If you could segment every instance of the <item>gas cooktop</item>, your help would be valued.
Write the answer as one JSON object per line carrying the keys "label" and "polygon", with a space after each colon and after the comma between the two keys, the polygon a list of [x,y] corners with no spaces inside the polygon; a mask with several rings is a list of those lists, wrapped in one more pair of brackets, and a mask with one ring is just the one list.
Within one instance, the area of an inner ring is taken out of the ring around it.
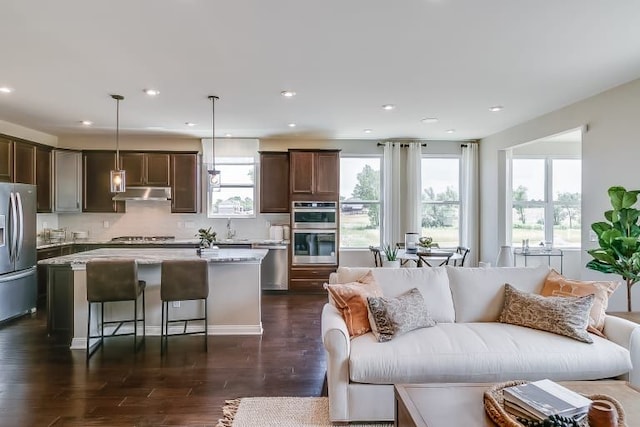
{"label": "gas cooktop", "polygon": [[175,240],[175,236],[118,236],[120,237],[115,237],[110,240],[113,242],[147,242],[164,241],[168,241]]}

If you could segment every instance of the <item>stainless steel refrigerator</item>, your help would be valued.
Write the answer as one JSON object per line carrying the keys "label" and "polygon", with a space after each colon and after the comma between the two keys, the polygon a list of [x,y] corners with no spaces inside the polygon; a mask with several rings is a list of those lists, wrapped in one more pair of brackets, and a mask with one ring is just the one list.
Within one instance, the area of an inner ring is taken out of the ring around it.
{"label": "stainless steel refrigerator", "polygon": [[8,319],[35,311],[37,296],[36,254],[36,186],[24,184],[0,183],[0,322]]}

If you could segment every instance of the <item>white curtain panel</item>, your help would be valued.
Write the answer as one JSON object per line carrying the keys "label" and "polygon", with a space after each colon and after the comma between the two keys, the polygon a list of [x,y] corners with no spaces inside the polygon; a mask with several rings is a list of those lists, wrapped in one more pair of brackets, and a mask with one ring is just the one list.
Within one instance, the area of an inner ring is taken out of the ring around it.
{"label": "white curtain panel", "polygon": [[400,202],[401,184],[404,174],[401,174],[401,151],[400,144],[390,142],[386,142],[384,146],[383,155],[383,211],[382,220],[383,244],[388,244],[393,245],[400,240],[401,229],[400,231],[401,209]]}
{"label": "white curtain panel", "polygon": [[406,152],[406,172],[405,195],[406,199],[404,204],[405,208],[405,232],[415,232],[421,234],[421,194],[422,190],[421,181],[421,164],[422,152],[421,143],[417,142],[413,142],[408,144]]}
{"label": "white curtain panel", "polygon": [[479,237],[479,195],[478,150],[478,143],[470,142],[462,147],[461,182],[461,245],[471,249],[465,261],[465,266],[469,266],[474,267],[478,265]]}

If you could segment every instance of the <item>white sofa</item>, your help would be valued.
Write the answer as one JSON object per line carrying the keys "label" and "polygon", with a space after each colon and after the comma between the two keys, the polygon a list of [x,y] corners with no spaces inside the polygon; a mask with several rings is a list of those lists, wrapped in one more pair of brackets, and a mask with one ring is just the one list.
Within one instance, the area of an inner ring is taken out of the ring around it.
{"label": "white sofa", "polygon": [[[464,382],[497,382],[517,379],[532,380],[547,378],[554,380],[594,380],[614,377],[628,379],[632,384],[640,386],[640,326],[620,318],[607,316],[604,329],[607,339],[592,335],[594,343],[589,344],[551,333],[497,322],[504,302],[504,284],[508,283],[524,291],[539,293],[549,270],[545,267],[525,268],[466,268],[446,266],[433,268],[376,268],[371,271],[386,296],[397,296],[414,287],[420,290],[432,317],[439,323],[434,327],[415,330],[383,343],[378,343],[371,332],[350,340],[345,321],[333,305],[325,304],[322,314],[322,338],[326,352],[328,393],[330,405],[330,419],[335,422],[394,420],[393,383]],[[371,269],[342,267],[330,278],[330,283],[345,283],[357,280]]]}

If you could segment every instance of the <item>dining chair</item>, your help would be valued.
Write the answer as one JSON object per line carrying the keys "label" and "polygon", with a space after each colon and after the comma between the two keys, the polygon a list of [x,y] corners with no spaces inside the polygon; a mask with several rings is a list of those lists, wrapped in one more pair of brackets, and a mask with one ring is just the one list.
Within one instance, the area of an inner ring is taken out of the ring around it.
{"label": "dining chair", "polygon": [[372,253],[374,258],[374,262],[376,267],[382,267],[382,263],[381,250],[379,247],[369,246],[369,249]]}
{"label": "dining chair", "polygon": [[459,245],[456,249],[456,253],[460,254],[463,258],[459,260],[453,260],[454,266],[464,266],[464,263],[469,252],[470,252],[470,248],[464,247]]}
{"label": "dining chair", "polygon": [[453,252],[439,252],[435,253],[418,253],[419,263],[420,266],[426,266],[430,267],[448,265],[449,261],[453,254]]}

